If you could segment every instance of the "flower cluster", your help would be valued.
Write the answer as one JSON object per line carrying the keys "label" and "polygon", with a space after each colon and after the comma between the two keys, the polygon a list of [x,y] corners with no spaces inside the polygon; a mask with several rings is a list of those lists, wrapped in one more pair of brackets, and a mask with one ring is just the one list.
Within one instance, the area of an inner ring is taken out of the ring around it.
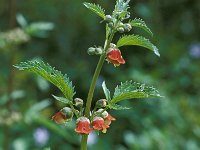
{"label": "flower cluster", "polygon": [[[78,108],[73,110],[71,108],[67,107],[65,107],[58,112],[54,115],[53,114],[52,120],[53,120],[58,124],[63,124],[68,122],[72,120],[74,114],[78,116],[77,117],[75,132],[79,134],[88,134],[92,132],[94,130],[98,131],[102,131],[102,133],[106,133],[107,132],[107,128],[109,128],[112,121],[117,120],[109,114],[105,109],[107,104],[107,100],[105,99],[101,99],[96,102],[96,105],[94,110],[89,118],[85,117],[82,112],[83,100],[79,98],[75,98],[74,101],[74,105]],[[95,109],[98,108],[98,110]],[[80,110],[77,110],[78,109]]]}
{"label": "flower cluster", "polygon": [[[100,115],[99,116],[95,116],[92,120],[92,121],[91,123],[89,119],[85,117],[81,117],[77,119],[76,127],[75,131],[80,134],[88,134],[94,130],[101,131],[104,133],[106,133],[108,127],[109,129],[111,122],[112,121],[117,120],[109,114],[107,113],[109,112],[102,110],[104,109],[99,109],[99,110],[95,112]],[[101,112],[100,111],[104,111],[101,115]],[[106,116],[104,115],[102,114],[106,114]]]}

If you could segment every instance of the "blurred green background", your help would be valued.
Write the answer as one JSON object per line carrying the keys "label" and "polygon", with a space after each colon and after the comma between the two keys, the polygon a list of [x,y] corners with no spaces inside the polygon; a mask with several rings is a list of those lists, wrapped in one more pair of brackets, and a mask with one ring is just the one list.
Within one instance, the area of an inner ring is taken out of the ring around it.
{"label": "blurred green background", "polygon": [[[0,150],[38,150],[42,149],[75,150],[79,150],[80,137],[74,133],[75,121],[72,122],[65,126],[60,126],[51,121],[51,116],[56,112],[60,110],[64,105],[55,101],[50,94],[60,95],[61,93],[53,86],[41,78],[26,72],[17,71],[12,65],[23,61],[35,59],[41,59],[65,73],[67,73],[75,86],[77,92],[76,97],[86,99],[89,86],[96,64],[98,60],[98,56],[87,56],[87,48],[94,45],[103,45],[105,34],[105,27],[104,23],[100,23],[101,19],[82,6],[82,0],[15,0],[0,0]],[[152,30],[154,34],[153,38],[139,29],[133,29],[132,33],[143,35],[151,40],[160,50],[161,57],[159,58],[151,52],[146,49],[138,47],[123,47],[121,50],[126,64],[115,68],[110,64],[105,63],[101,75],[98,80],[94,101],[104,97],[100,84],[105,80],[109,89],[114,89],[114,87],[122,81],[132,80],[152,85],[158,89],[165,98],[159,99],[134,100],[124,101],[120,104],[127,106],[131,106],[133,109],[122,111],[109,111],[117,120],[112,123],[111,127],[106,134],[91,134],[89,141],[89,150],[108,150],[112,149],[119,150],[200,150],[200,68],[200,0],[131,0],[130,5],[131,18],[142,18]],[[115,0],[94,0],[89,2],[99,3],[105,9],[107,14],[113,11]],[[114,42],[118,39],[120,35],[115,37]],[[23,18],[22,14],[26,18],[26,22]],[[18,18],[16,23],[16,14]]]}

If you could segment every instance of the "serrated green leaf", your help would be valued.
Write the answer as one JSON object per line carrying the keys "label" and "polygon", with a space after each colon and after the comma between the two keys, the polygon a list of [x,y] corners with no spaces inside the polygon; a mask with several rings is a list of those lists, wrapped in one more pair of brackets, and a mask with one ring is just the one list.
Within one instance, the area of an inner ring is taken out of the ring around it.
{"label": "serrated green leaf", "polygon": [[145,22],[141,19],[139,19],[135,18],[134,20],[130,20],[129,23],[130,24],[134,27],[138,27],[143,29],[144,30],[152,36],[153,36],[153,35],[152,31],[148,28]]}
{"label": "serrated green leaf", "polygon": [[103,18],[104,20],[105,15],[105,11],[102,7],[101,9],[101,6],[97,4],[98,5],[94,4],[85,2],[83,3],[85,7],[89,9],[95,13],[99,16]]}
{"label": "serrated green leaf", "polygon": [[111,109],[118,110],[126,110],[131,108],[129,107],[127,107],[116,104],[111,104],[107,106]]}
{"label": "serrated green leaf", "polygon": [[124,36],[123,36],[119,39],[117,43],[117,47],[119,47],[129,45],[135,45],[147,48],[147,49],[152,50],[157,56],[161,56],[160,55],[156,46],[155,46],[147,39],[141,36],[135,35],[126,35]]}
{"label": "serrated green leaf", "polygon": [[65,96],[65,97],[71,101],[73,100],[73,97],[75,93],[74,91],[74,87],[72,86],[72,82],[71,82],[66,74],[64,76],[60,71],[56,70],[48,64],[46,64],[42,61],[28,61],[26,62],[21,62],[20,64],[13,66],[20,70],[24,70],[36,73],[36,74],[41,76],[45,79],[49,81],[60,89]]}
{"label": "serrated green leaf", "polygon": [[71,101],[63,97],[59,97],[54,95],[52,95],[55,99],[66,104],[70,104],[71,102]]}
{"label": "serrated green leaf", "polygon": [[102,87],[107,100],[109,101],[110,99],[111,101],[110,92],[105,83],[105,80],[102,84]]}
{"label": "serrated green leaf", "polygon": [[118,102],[122,100],[138,98],[153,98],[162,97],[156,89],[152,87],[146,86],[145,84],[141,84],[136,82],[129,81],[125,81],[127,82],[121,83],[121,85],[117,86],[115,89],[114,95],[111,101],[113,104]]}

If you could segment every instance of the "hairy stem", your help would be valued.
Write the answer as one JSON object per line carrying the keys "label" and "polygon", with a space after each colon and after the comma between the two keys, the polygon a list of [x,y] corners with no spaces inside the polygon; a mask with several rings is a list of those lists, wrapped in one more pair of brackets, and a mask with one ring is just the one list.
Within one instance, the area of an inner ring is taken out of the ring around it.
{"label": "hairy stem", "polygon": [[[88,117],[90,116],[90,112],[92,100],[94,92],[96,85],[97,80],[98,78],[103,65],[106,57],[106,52],[109,47],[112,40],[114,36],[114,33],[116,32],[113,31],[110,36],[108,40],[106,39],[105,43],[104,50],[105,53],[102,54],[97,65],[90,87],[88,94],[88,96],[86,104],[85,112],[85,116]],[[87,141],[88,135],[83,135],[82,137],[81,146],[81,150],[87,150]]]}

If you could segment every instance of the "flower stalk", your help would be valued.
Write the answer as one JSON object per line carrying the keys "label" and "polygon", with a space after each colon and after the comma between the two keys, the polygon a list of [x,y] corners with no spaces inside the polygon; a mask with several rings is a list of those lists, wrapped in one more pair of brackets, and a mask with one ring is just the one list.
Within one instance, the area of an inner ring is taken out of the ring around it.
{"label": "flower stalk", "polygon": [[[85,112],[85,116],[88,117],[90,116],[90,112],[92,100],[94,92],[96,85],[96,83],[102,68],[106,57],[106,52],[108,49],[110,45],[110,43],[111,43],[115,33],[115,31],[113,30],[108,40],[107,38],[105,41],[104,52],[100,57],[99,61],[95,70],[95,72],[93,76],[92,80],[88,94],[88,96],[86,104]],[[88,135],[82,135],[81,146],[81,150],[87,150],[87,143]]]}

